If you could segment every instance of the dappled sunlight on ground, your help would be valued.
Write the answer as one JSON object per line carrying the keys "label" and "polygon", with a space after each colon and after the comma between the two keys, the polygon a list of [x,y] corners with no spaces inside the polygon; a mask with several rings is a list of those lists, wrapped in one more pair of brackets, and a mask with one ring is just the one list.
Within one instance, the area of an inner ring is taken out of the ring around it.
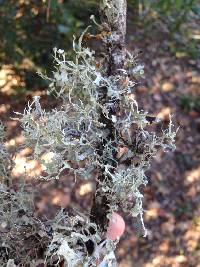
{"label": "dappled sunlight on ground", "polygon": [[161,109],[157,115],[158,118],[162,120],[165,120],[167,118],[168,119],[170,114],[172,114],[172,109],[169,107],[165,107]]}
{"label": "dappled sunlight on ground", "polygon": [[24,176],[25,174],[27,179],[28,179],[32,177],[36,177],[40,175],[41,171],[41,167],[37,161],[35,160],[26,160],[28,159],[24,156],[16,155],[16,157],[14,159],[15,166],[12,172],[12,175],[15,177]]}
{"label": "dappled sunlight on ground", "polygon": [[85,196],[86,194],[91,193],[94,191],[94,187],[92,182],[88,182],[86,183],[81,185],[79,189],[79,192],[78,192],[81,197]]}
{"label": "dappled sunlight on ground", "polygon": [[22,134],[19,135],[14,138],[11,138],[10,140],[5,143],[5,144],[8,149],[17,145],[23,144],[24,140],[24,138]]}
{"label": "dappled sunlight on ground", "polygon": [[4,65],[1,67],[0,74],[0,84],[1,92],[7,95],[10,95],[14,93],[13,88],[13,87],[20,86],[25,86],[25,83],[22,81],[20,76],[16,74],[11,65]]}
{"label": "dappled sunlight on ground", "polygon": [[200,167],[196,167],[198,168],[192,170],[187,173],[186,174],[186,182],[185,180],[186,185],[190,184],[194,182],[199,182],[200,180]]}
{"label": "dappled sunlight on ground", "polygon": [[4,114],[5,113],[10,109],[10,105],[8,104],[4,105],[4,104],[0,106],[0,114]]}

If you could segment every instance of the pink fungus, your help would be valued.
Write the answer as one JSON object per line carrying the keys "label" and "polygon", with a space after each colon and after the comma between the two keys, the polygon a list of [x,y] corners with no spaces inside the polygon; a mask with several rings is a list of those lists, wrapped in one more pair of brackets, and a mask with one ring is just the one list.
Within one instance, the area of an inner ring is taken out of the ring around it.
{"label": "pink fungus", "polygon": [[125,224],[124,220],[118,213],[114,212],[111,217],[108,224],[107,233],[106,235],[108,239],[114,241],[119,238],[121,237],[125,230]]}

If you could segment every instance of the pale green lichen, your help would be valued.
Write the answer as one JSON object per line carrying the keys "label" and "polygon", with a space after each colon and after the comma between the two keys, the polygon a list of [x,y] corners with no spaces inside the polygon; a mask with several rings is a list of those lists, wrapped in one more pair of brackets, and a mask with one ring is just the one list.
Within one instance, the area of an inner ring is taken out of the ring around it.
{"label": "pale green lichen", "polygon": [[[149,123],[147,119],[148,112],[139,110],[136,100],[130,97],[135,83],[129,79],[127,70],[121,70],[123,75],[111,76],[107,77],[104,69],[97,69],[94,56],[94,52],[82,47],[82,40],[83,36],[81,36],[77,47],[74,43],[75,60],[74,62],[66,60],[66,53],[62,50],[54,49],[54,57],[56,66],[56,70],[53,74],[53,78],[49,78],[40,74],[42,77],[50,80],[49,90],[55,93],[64,100],[61,108],[47,112],[42,109],[39,102],[39,98],[35,98],[23,115],[21,120],[28,146],[34,147],[35,158],[39,159],[41,154],[45,152],[50,152],[54,155],[50,163],[41,162],[45,165],[47,174],[46,179],[53,177],[58,178],[61,172],[65,169],[71,169],[75,174],[87,179],[92,178],[94,169],[105,168],[105,179],[102,183],[102,190],[101,194],[105,194],[110,201],[110,210],[116,210],[120,207],[134,216],[142,215],[143,211],[142,206],[142,199],[143,195],[140,191],[140,187],[147,184],[147,179],[144,172],[149,168],[151,159],[160,148],[167,149],[175,149],[174,143],[176,132],[173,131],[172,126],[171,117],[168,129],[162,131],[162,135],[156,135],[156,133],[147,131],[146,127]],[[113,106],[113,102],[107,102],[102,104],[99,100],[101,87],[107,88],[107,95],[110,99],[119,101],[120,112],[110,118],[108,117],[109,111]],[[114,140],[108,139],[108,131],[100,121],[100,113],[103,113],[106,118],[111,120],[115,127]],[[129,53],[127,57],[128,65],[130,70],[132,64],[134,72],[143,69],[143,65],[139,66],[135,65],[134,57]],[[113,157],[113,149],[117,153],[120,147],[125,147],[127,151],[120,160]],[[98,153],[98,148],[103,146],[103,152],[101,156]],[[117,163],[116,167],[112,167],[112,162]],[[109,164],[105,166],[103,162],[108,162]],[[84,163],[79,167],[80,162]],[[126,165],[127,160],[130,163]],[[159,122],[155,119],[155,123]]]}
{"label": "pale green lichen", "polygon": [[[54,48],[54,57],[55,67],[52,78],[40,73],[41,77],[50,81],[48,92],[63,100],[61,107],[45,112],[40,103],[40,97],[35,97],[25,110],[23,114],[17,113],[23,129],[26,145],[33,149],[33,157],[41,162],[44,168],[43,179],[58,179],[66,168],[82,179],[93,179],[99,171],[103,170],[104,180],[98,181],[100,186],[97,191],[97,196],[105,196],[109,201],[109,214],[120,209],[134,217],[139,217],[146,236],[146,230],[143,220],[142,194],[141,187],[146,185],[148,181],[145,172],[150,166],[150,162],[159,149],[175,149],[175,139],[176,133],[173,129],[173,125],[170,117],[169,127],[158,134],[148,131],[148,112],[140,110],[137,102],[132,96],[136,82],[130,79],[130,75],[143,75],[143,65],[138,65],[135,57],[128,51],[126,64],[127,68],[119,70],[121,74],[111,76],[107,76],[105,67],[97,67],[94,51],[82,46],[83,34],[79,40],[78,44],[73,43],[75,61],[67,60],[67,54],[62,50]],[[105,239],[105,233],[95,223],[91,222],[90,217],[82,214],[70,216],[63,210],[52,221],[42,222],[35,218],[33,213],[28,212],[34,209],[27,200],[29,191],[23,190],[9,192],[8,187],[2,186],[0,198],[1,204],[0,216],[4,229],[9,224],[12,235],[16,235],[16,243],[20,241],[20,235],[24,229],[30,226],[28,237],[34,237],[38,233],[40,238],[44,238],[43,245],[47,246],[46,255],[46,263],[58,264],[62,259],[67,267],[76,267],[79,263],[83,266],[97,266],[96,260],[104,259],[98,266],[115,266],[116,262],[113,252],[117,242],[112,242]],[[0,123],[0,140],[1,144],[0,159],[0,175],[7,178],[9,172],[11,164],[3,144],[3,128]],[[13,246],[10,246],[11,236],[5,231],[5,236],[1,237],[1,246],[11,251],[9,255],[11,263],[14,256],[20,258]],[[102,116],[108,120],[113,127],[112,138],[110,138],[110,131],[102,121]],[[86,245],[87,241],[92,242],[94,249],[89,255]],[[49,153],[52,158],[47,161],[42,158],[43,153]],[[118,110],[110,117],[110,111],[115,109],[115,100],[118,104]],[[25,215],[18,217],[18,211],[22,209]],[[29,257],[29,261],[32,265],[35,259]],[[106,97],[102,102],[103,96],[106,90]],[[25,261],[23,253],[20,260]],[[155,118],[154,122],[159,123]]]}

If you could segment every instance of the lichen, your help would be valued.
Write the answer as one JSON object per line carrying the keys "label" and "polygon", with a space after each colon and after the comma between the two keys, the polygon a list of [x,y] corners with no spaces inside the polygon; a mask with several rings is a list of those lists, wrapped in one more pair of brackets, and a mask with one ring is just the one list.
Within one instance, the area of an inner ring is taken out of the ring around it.
{"label": "lichen", "polygon": [[[73,49],[75,57],[74,61],[68,60],[66,52],[60,49],[54,48],[54,67],[53,76],[49,77],[40,73],[41,77],[49,81],[48,93],[62,99],[62,106],[46,112],[41,105],[39,96],[34,97],[22,114],[16,113],[22,125],[26,146],[33,148],[33,157],[43,165],[44,171],[40,178],[45,179],[58,179],[66,169],[74,173],[76,178],[85,179],[97,179],[99,186],[96,193],[96,197],[105,196],[109,203],[108,217],[112,212],[120,210],[128,213],[134,217],[139,217],[145,236],[147,232],[144,224],[143,215],[144,211],[142,206],[143,198],[142,189],[148,182],[145,172],[150,166],[151,160],[160,148],[166,151],[175,149],[175,138],[176,134],[170,117],[168,128],[158,133],[148,130],[149,120],[148,112],[140,110],[137,102],[133,97],[134,89],[136,82],[131,77],[144,74],[144,65],[137,62],[137,58],[127,51],[125,66],[117,75],[108,75],[104,64],[99,66],[98,61],[95,57],[95,52],[81,45],[85,31],[77,42],[73,41]],[[117,242],[112,242],[106,239],[104,230],[91,220],[91,215],[80,213],[76,215],[69,215],[63,210],[51,221],[42,222],[35,217],[29,196],[30,192],[22,186],[20,190],[11,192],[8,187],[2,183],[0,191],[1,207],[0,212],[1,226],[6,233],[0,237],[2,247],[6,252],[10,259],[9,265],[15,256],[21,262],[28,261],[24,258],[29,246],[24,250],[22,254],[18,255],[19,251],[13,247],[25,241],[20,239],[26,229],[28,229],[27,237],[34,241],[36,237],[42,240],[42,245],[46,246],[45,261],[55,265],[62,261],[69,267],[84,266],[107,266],[108,261],[110,266],[115,266],[114,250]],[[11,161],[2,143],[4,138],[2,125],[0,123],[0,174],[5,180],[10,176]],[[51,159],[47,161],[42,158],[43,153],[51,153]],[[33,265],[34,257],[28,254],[29,263]],[[95,173],[102,172],[104,179],[99,179]],[[112,124],[112,139],[110,131],[105,125]],[[108,8],[117,8],[109,6],[109,1],[103,1]],[[94,248],[89,252],[87,243]],[[161,123],[155,118],[152,123]],[[19,210],[23,211],[23,216],[19,215]],[[14,235],[15,242],[11,241]],[[114,111],[112,117],[110,111]]]}

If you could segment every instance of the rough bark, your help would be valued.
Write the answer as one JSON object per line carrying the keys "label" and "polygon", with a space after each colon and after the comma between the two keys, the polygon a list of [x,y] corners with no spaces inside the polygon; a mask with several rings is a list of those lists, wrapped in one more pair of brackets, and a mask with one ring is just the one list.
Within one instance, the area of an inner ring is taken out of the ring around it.
{"label": "rough bark", "polygon": [[126,27],[126,23],[127,5],[126,0],[110,0],[104,1],[105,0],[101,1],[103,2],[100,6],[100,11],[101,23],[109,30],[110,30],[111,35],[107,38],[107,43],[106,43],[108,55],[109,57],[108,66],[109,64],[109,70],[108,75],[115,75],[118,73],[118,69],[122,68],[124,64],[125,58],[125,50],[124,52],[125,46]]}
{"label": "rough bark", "polygon": [[[126,21],[127,5],[126,0],[101,0],[100,9],[100,13],[101,23],[103,30],[107,32],[107,38],[105,38],[104,42],[106,49],[106,53],[108,57],[107,66],[107,76],[112,76],[119,75],[119,69],[122,69],[124,66],[126,56],[125,47],[126,25]],[[101,196],[101,193],[97,193],[94,197],[93,204],[91,211],[91,216],[92,220],[98,224],[102,230],[105,230],[107,226],[107,218],[106,216],[109,210],[109,200],[105,196]],[[106,118],[104,114],[101,114],[100,118],[100,122],[104,123],[106,129],[109,130],[109,134],[101,147],[99,147],[99,155],[101,156],[103,152],[103,146],[108,142],[108,138],[113,144],[113,146],[118,146],[115,143],[115,127],[110,119]],[[108,117],[112,118],[112,115],[116,115],[118,111],[119,107],[119,102],[108,97],[106,88],[101,88],[103,93],[100,100],[101,104],[112,103],[112,107],[109,111]],[[105,179],[104,174],[104,168],[102,168],[99,173],[98,181],[101,181]],[[108,161],[103,164],[105,165],[108,164],[116,168],[116,162]],[[112,152],[114,158],[116,158],[116,151],[114,148]],[[99,189],[101,185],[97,182],[96,188]]]}

